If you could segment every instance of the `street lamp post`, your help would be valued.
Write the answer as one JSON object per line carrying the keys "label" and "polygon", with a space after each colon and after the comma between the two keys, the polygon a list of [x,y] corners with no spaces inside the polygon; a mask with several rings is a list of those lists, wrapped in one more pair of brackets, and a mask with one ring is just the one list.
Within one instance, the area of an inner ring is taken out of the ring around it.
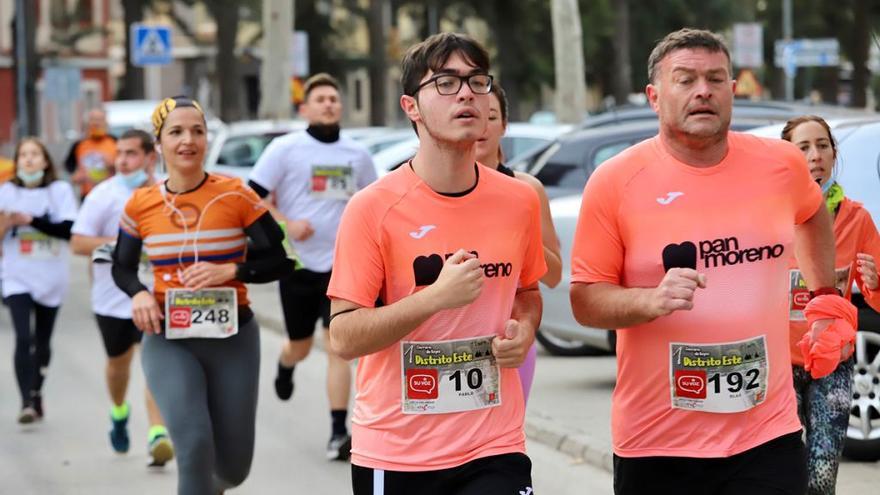
{"label": "street lamp post", "polygon": [[[783,38],[789,44],[792,40],[792,7],[791,0],[783,0]],[[786,101],[794,101],[794,82],[796,74],[796,68],[794,71],[790,70],[785,70],[785,97]]]}
{"label": "street lamp post", "polygon": [[33,134],[29,114],[30,103],[27,97],[28,71],[27,48],[27,37],[26,0],[16,0],[15,32],[16,82],[16,100],[17,130],[19,138]]}

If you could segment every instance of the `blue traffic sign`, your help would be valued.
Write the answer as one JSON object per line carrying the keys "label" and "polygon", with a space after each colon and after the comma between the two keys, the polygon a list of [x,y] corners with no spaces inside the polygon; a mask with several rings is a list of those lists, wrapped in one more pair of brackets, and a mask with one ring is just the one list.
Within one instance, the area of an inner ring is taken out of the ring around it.
{"label": "blue traffic sign", "polygon": [[130,32],[132,64],[136,66],[159,65],[165,65],[171,63],[172,59],[172,49],[171,30],[169,26],[146,25],[136,23],[131,25]]}

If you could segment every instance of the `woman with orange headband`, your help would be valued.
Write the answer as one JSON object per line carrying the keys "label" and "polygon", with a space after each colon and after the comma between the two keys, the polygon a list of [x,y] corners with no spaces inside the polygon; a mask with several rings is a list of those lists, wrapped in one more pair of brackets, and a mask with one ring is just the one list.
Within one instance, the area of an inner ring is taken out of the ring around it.
{"label": "woman with orange headband", "polygon": [[[146,379],[165,420],[178,455],[178,494],[215,494],[244,482],[253,458],[259,364],[259,329],[249,305],[245,283],[269,283],[293,268],[282,244],[284,234],[253,191],[239,181],[205,173],[203,164],[207,143],[205,117],[198,102],[182,97],[163,99],[153,114],[154,131],[168,172],[168,179],[162,183],[136,190],[126,205],[114,256],[113,276],[117,285],[132,298],[133,323],[144,332],[142,359]],[[145,248],[154,273],[154,289],[151,293],[137,278],[141,250]]]}

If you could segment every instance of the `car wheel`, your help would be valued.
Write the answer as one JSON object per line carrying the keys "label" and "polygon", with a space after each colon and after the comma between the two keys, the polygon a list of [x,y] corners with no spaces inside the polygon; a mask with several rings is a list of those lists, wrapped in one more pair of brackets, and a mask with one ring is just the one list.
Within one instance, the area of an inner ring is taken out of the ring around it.
{"label": "car wheel", "polygon": [[536,333],[536,338],[547,351],[554,355],[561,356],[592,356],[601,354],[605,351],[596,348],[577,340],[571,340],[539,330]]}
{"label": "car wheel", "polygon": [[853,374],[853,395],[849,426],[843,452],[846,457],[854,460],[873,461],[880,459],[880,334],[863,331],[857,332],[855,362]]}

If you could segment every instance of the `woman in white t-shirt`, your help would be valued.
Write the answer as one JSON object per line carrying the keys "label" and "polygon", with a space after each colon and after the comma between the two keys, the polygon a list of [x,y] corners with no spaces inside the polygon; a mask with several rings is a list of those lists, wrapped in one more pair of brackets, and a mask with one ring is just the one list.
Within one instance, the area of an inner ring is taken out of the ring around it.
{"label": "woman in white t-shirt", "polygon": [[71,227],[78,211],[72,186],[58,179],[51,159],[44,145],[37,138],[24,138],[17,145],[14,157],[14,178],[0,186],[0,237],[2,241],[2,295],[11,315],[16,335],[14,366],[22,401],[19,423],[30,423],[43,417],[43,408],[41,390],[50,358],[50,340],[59,306],[67,290],[69,275],[68,261]]}

